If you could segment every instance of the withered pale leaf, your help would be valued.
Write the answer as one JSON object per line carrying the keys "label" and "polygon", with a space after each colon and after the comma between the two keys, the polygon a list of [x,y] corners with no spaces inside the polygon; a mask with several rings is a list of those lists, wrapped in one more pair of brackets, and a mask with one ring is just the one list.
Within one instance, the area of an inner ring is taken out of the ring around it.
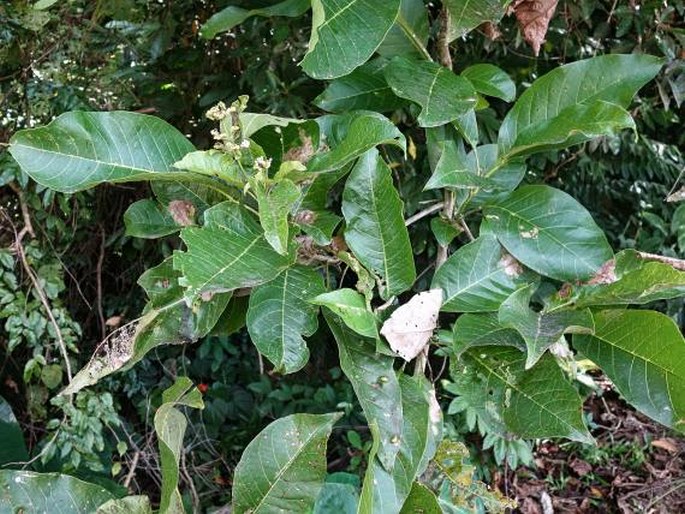
{"label": "withered pale leaf", "polygon": [[412,360],[423,351],[436,327],[438,315],[443,299],[443,293],[441,289],[432,289],[413,296],[407,303],[396,309],[390,317],[383,325],[381,333],[388,341],[392,350],[408,362]]}
{"label": "withered pale leaf", "polygon": [[549,23],[557,6],[558,0],[517,0],[511,5],[510,9],[514,12],[524,39],[528,42],[533,49],[535,56],[539,54],[540,48],[545,39]]}

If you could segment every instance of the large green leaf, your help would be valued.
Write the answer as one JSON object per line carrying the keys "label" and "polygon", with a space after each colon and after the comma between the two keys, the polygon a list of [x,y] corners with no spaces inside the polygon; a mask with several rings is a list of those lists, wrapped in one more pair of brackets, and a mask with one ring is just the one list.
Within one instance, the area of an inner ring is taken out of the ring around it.
{"label": "large green leaf", "polygon": [[397,97],[385,80],[383,69],[386,63],[382,60],[376,59],[358,68],[348,75],[333,80],[326,88],[314,101],[317,106],[329,112],[340,113],[353,110],[370,110],[380,112],[392,111],[406,104],[406,101]]}
{"label": "large green leaf", "polygon": [[328,476],[317,498],[312,514],[357,514],[357,510],[359,499],[359,494],[358,490],[360,481],[358,476],[342,472],[337,472]]}
{"label": "large green leaf", "polygon": [[589,279],[613,254],[604,234],[584,207],[565,192],[546,186],[523,186],[499,204],[486,207],[485,214],[488,226],[508,251],[518,260],[538,273],[555,279],[569,281]]}
{"label": "large green leaf", "polygon": [[500,68],[491,64],[483,63],[485,64],[476,64],[468,67],[462,71],[461,76],[469,80],[477,91],[484,95],[496,97],[509,102],[514,101],[516,94],[516,86],[512,79]]}
{"label": "large green leaf", "polygon": [[153,513],[149,498],[146,496],[128,496],[123,498],[111,500],[103,504],[96,510],[94,514],[153,514]]}
{"label": "large green leaf", "polygon": [[194,149],[193,145],[176,129],[159,118],[130,112],[81,112],[76,111],[63,114],[44,127],[19,131],[10,139],[10,152],[25,172],[37,182],[49,188],[68,193],[83,190],[105,182],[113,183],[148,180],[169,180],[192,179],[194,175],[174,169],[173,164]]}
{"label": "large green leaf", "polygon": [[318,327],[317,317],[319,308],[307,302],[325,291],[322,276],[312,269],[302,266],[294,266],[286,270],[273,280],[254,289],[251,295],[246,319],[248,331],[257,349],[275,365],[275,371],[282,373],[292,373],[301,369],[309,360],[309,351],[302,336],[311,336]]}
{"label": "large green leaf", "polygon": [[346,221],[345,240],[357,258],[364,266],[383,279],[380,294],[385,299],[405,291],[411,287],[416,277],[412,251],[407,230],[404,223],[403,204],[393,184],[391,170],[380,156],[377,150],[370,150],[360,158],[348,177],[343,194],[342,211]]}
{"label": "large green leaf", "polygon": [[455,144],[446,144],[431,176],[429,180],[424,187],[425,190],[446,188],[452,190],[486,188],[490,190],[497,189],[496,183],[488,178],[482,176],[467,163],[467,158],[463,156]]}
{"label": "large green leaf", "polygon": [[313,78],[322,79],[331,79],[346,75],[367,61],[380,45],[393,25],[400,9],[401,0],[388,0],[381,2],[373,0],[352,0],[348,1],[332,0],[312,0],[313,19],[311,36],[307,52],[301,64],[305,72]]}
{"label": "large green leaf", "polygon": [[0,467],[11,462],[15,463],[29,461],[29,456],[21,429],[13,412],[10,405],[4,398],[0,397],[0,441],[3,441],[0,445]]}
{"label": "large green leaf", "polygon": [[510,255],[506,253],[493,235],[483,235],[474,241],[460,248],[436,271],[430,288],[440,288],[444,291],[442,311],[449,312],[477,312],[496,311],[504,300],[516,290],[533,279],[532,274],[525,272],[520,264]]}
{"label": "large green leaf", "polygon": [[115,498],[113,494],[99,485],[86,482],[71,476],[57,473],[37,473],[29,471],[0,470],[0,511],[7,513],[48,513],[71,514],[90,514],[106,502]]}
{"label": "large green leaf", "polygon": [[326,307],[342,319],[345,324],[351,329],[362,336],[374,339],[378,337],[377,320],[374,314],[367,305],[364,296],[354,290],[347,288],[337,289],[337,290],[321,294],[311,300],[311,303]]}
{"label": "large green leaf", "polygon": [[264,231],[264,236],[273,249],[281,255],[287,255],[289,243],[289,214],[300,196],[300,188],[290,180],[281,180],[270,188],[260,187],[255,188],[259,209],[260,222]]}
{"label": "large green leaf", "polygon": [[124,215],[124,221],[126,228],[126,235],[142,238],[150,239],[159,238],[179,231],[182,227],[177,224],[168,210],[164,206],[153,200],[145,199],[136,202],[129,206]]}
{"label": "large green leaf", "polygon": [[581,442],[591,442],[592,438],[584,425],[582,415],[582,400],[576,390],[566,378],[551,355],[544,355],[533,368],[525,371],[525,354],[515,348],[504,346],[481,346],[462,353],[460,359],[453,359],[451,372],[456,390],[468,398],[470,404],[477,407],[481,414],[492,418],[496,424],[501,424],[507,431],[526,438],[564,437]]}
{"label": "large green leaf", "polygon": [[656,300],[676,298],[685,295],[685,272],[680,271],[665,263],[649,261],[640,258],[635,250],[625,250],[616,255],[615,261],[610,276],[605,277],[605,281],[596,280],[590,284],[579,287],[575,292],[576,297],[575,302],[576,307],[607,305],[642,305]]}
{"label": "large green leaf", "polygon": [[395,466],[391,469],[384,467],[377,457],[378,446],[376,438],[370,456],[370,462],[365,475],[358,513],[368,514],[393,513],[400,512],[412,489],[414,481],[424,472],[434,455],[442,437],[442,415],[432,384],[423,377],[411,377],[400,373],[399,382],[401,388],[403,417],[402,431],[397,444],[400,449]]}
{"label": "large green leaf", "polygon": [[228,31],[253,16],[271,17],[272,16],[297,17],[301,15],[309,9],[310,0],[286,0],[271,6],[254,9],[245,9],[234,6],[227,7],[211,16],[201,28],[200,35],[205,39],[213,39],[218,34],[222,32]]}
{"label": "large green leaf", "polygon": [[385,57],[391,57],[399,55],[425,57],[425,49],[429,40],[430,28],[427,10],[423,0],[401,0],[401,8],[394,25],[388,33],[377,51],[381,55]]}
{"label": "large green leaf", "polygon": [[200,391],[194,387],[190,379],[186,377],[178,377],[173,385],[163,392],[163,402],[155,414],[154,419],[154,425],[159,445],[162,477],[162,485],[159,514],[185,514],[182,497],[178,489],[178,483],[180,474],[179,461],[184,450],[183,440],[187,424],[186,416],[176,406],[186,406],[199,409],[204,408]]}
{"label": "large green leaf", "polygon": [[538,152],[562,149],[572,145],[581,143],[602,136],[614,134],[621,129],[628,128],[635,129],[635,124],[630,114],[623,108],[609,102],[600,100],[589,103],[572,105],[559,112],[558,116],[542,122],[527,127],[519,132],[513,146],[506,155],[506,159]]}
{"label": "large green leaf", "polygon": [[222,151],[214,149],[203,151],[196,151],[188,153],[179,161],[174,164],[174,168],[212,177],[218,177],[229,185],[239,188],[243,187],[245,183],[244,173],[240,169],[233,156]]}
{"label": "large green leaf", "polygon": [[418,117],[419,125],[423,127],[433,127],[443,125],[455,119],[474,107],[477,99],[475,90],[469,81],[455,74],[450,70],[436,63],[418,60],[414,61],[399,56],[392,59],[390,63],[385,67],[384,72],[387,82],[397,96],[413,101],[421,106],[421,111]]}
{"label": "large green leaf", "polygon": [[233,486],[233,512],[237,514],[250,513],[254,514],[278,512],[308,512],[313,506],[326,476],[326,447],[333,425],[341,414],[312,415],[308,414],[295,414],[277,420],[265,428],[246,448],[235,470]]}
{"label": "large green leaf", "polygon": [[626,400],[642,412],[666,426],[682,429],[685,423],[685,341],[676,324],[668,317],[658,312],[641,310],[617,310],[595,313],[595,335],[576,335],[573,339],[573,347],[600,366]]}
{"label": "large green leaf", "polygon": [[564,334],[590,333],[594,332],[594,322],[592,314],[589,309],[575,310],[561,310],[554,312],[535,312],[530,307],[530,301],[534,291],[534,287],[528,286],[518,290],[502,303],[499,310],[499,321],[502,326],[514,329],[521,334],[526,343],[527,355],[525,367],[529,369],[535,365],[549,347],[558,342]]}
{"label": "large green leaf", "polygon": [[253,287],[273,279],[293,262],[293,258],[278,254],[266,240],[262,229],[252,215],[242,208],[231,203],[224,203],[215,206],[205,212],[205,223],[202,228],[188,227],[181,232],[181,236],[187,246],[187,251],[174,253],[174,267],[182,272],[183,277],[182,282],[188,289],[187,297],[194,297],[201,293],[225,292],[244,287]]}
{"label": "large green leaf", "polygon": [[[563,113],[567,108],[581,104],[592,104],[598,101],[610,102],[626,109],[636,92],[656,75],[662,66],[662,61],[655,57],[640,54],[622,55],[613,55],[600,56],[579,61],[559,67],[536,80],[530,88],[525,91],[505,118],[499,131],[499,143],[504,151],[510,151],[520,134],[535,127],[540,127],[556,118],[564,119]],[[563,126],[561,120],[555,126]],[[573,120],[569,118],[568,122],[572,124]]]}
{"label": "large green leaf", "polygon": [[394,358],[388,356],[376,354],[374,341],[363,338],[350,330],[334,315],[324,309],[324,316],[337,342],[340,356],[340,366],[352,385],[370,427],[378,433],[377,442],[377,455],[384,468],[393,469],[400,447],[397,440],[400,436],[403,422],[402,396],[399,383],[393,367]]}
{"label": "large green leaf", "polygon": [[465,314],[459,317],[454,325],[453,330],[454,349],[457,356],[471,347],[484,346],[511,346],[522,351],[526,351],[526,344],[522,337],[516,330],[503,326],[499,321],[497,313],[479,313],[475,314]]}
{"label": "large green leaf", "polygon": [[358,111],[338,116],[325,116],[321,122],[331,126],[330,130],[336,133],[334,137],[328,140],[328,144],[333,148],[329,151],[315,155],[307,165],[308,171],[320,173],[337,171],[355,159],[376,146],[383,144],[391,144],[405,150],[406,142],[404,135],[386,118],[380,114],[366,111]]}
{"label": "large green leaf", "polygon": [[463,36],[480,25],[488,21],[496,23],[500,20],[505,13],[507,7],[511,0],[444,0],[444,4],[450,15],[450,25],[449,40],[451,41]]}
{"label": "large green leaf", "polygon": [[444,514],[441,508],[437,498],[433,492],[426,486],[416,481],[412,486],[409,496],[402,507],[400,514]]}

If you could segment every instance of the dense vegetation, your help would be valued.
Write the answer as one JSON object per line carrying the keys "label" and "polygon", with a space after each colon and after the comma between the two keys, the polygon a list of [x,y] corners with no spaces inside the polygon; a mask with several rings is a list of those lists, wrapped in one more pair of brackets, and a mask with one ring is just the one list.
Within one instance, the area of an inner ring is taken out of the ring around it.
{"label": "dense vegetation", "polygon": [[[682,176],[683,2],[557,2],[491,1],[476,12],[464,1],[312,2],[232,2],[42,1],[0,5],[0,181],[2,202],[0,244],[0,375],[0,480],[10,506],[41,509],[38,491],[51,491],[67,512],[149,512],[201,511],[233,502],[234,512],[421,512],[505,509],[510,502],[483,486],[497,467],[531,464],[533,441],[558,437],[591,444],[593,421],[583,414],[582,400],[596,388],[591,371],[600,368],[627,402],[667,427],[680,431],[685,407],[685,342],[679,330],[685,285]],[[539,22],[537,8],[551,16],[549,28]]]}

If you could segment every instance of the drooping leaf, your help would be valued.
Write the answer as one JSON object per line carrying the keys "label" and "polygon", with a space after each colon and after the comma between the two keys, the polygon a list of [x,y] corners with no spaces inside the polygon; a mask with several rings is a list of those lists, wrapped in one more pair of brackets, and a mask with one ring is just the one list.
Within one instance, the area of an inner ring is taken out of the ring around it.
{"label": "drooping leaf", "polygon": [[325,307],[341,318],[344,323],[351,329],[362,336],[374,339],[378,337],[377,322],[375,315],[367,306],[364,296],[354,290],[346,288],[345,288],[321,294],[310,300],[311,303]]}
{"label": "drooping leaf", "polygon": [[307,512],[314,504],[326,476],[326,446],[334,423],[340,418],[340,414],[313,415],[309,414],[295,414],[276,420],[265,428],[246,448],[235,470],[233,486],[233,513],[238,514],[248,513],[293,512]]}
{"label": "drooping leaf", "polygon": [[450,14],[450,25],[449,40],[451,41],[463,36],[480,25],[488,21],[493,23],[497,23],[505,13],[506,8],[512,0],[445,0],[444,4]]}
{"label": "drooping leaf", "polygon": [[432,384],[424,377],[411,377],[400,373],[399,382],[401,389],[403,417],[402,431],[397,444],[400,449],[395,465],[391,470],[383,466],[377,455],[378,447],[376,439],[369,458],[369,464],[364,480],[360,502],[359,512],[371,514],[394,512],[400,512],[412,489],[413,483],[424,471],[433,457],[442,437],[442,416]]}
{"label": "drooping leaf", "polygon": [[453,335],[454,343],[453,348],[458,355],[472,347],[485,346],[511,346],[521,351],[526,351],[526,344],[522,337],[516,330],[503,326],[499,321],[497,313],[477,313],[475,314],[465,314],[459,317],[453,327]]}
{"label": "drooping leaf", "polygon": [[479,312],[496,311],[507,297],[523,285],[534,279],[531,273],[525,271],[519,263],[501,247],[496,238],[490,235],[483,235],[474,241],[460,248],[438,269],[434,276],[431,287],[443,289],[444,299],[441,310],[447,312]]}
{"label": "drooping leaf", "polygon": [[561,112],[569,107],[580,104],[591,104],[598,101],[610,102],[626,109],[636,92],[657,74],[663,62],[656,57],[638,54],[624,55],[615,54],[595,57],[558,67],[535,81],[531,87],[522,94],[505,118],[499,131],[499,143],[504,153],[510,150],[518,137],[524,130],[550,122],[554,119],[561,116]]}
{"label": "drooping leaf", "polygon": [[592,314],[589,309],[573,310],[561,310],[554,312],[535,312],[530,307],[530,300],[534,291],[534,287],[528,286],[518,290],[503,302],[499,309],[499,321],[502,326],[514,329],[522,336],[526,343],[527,353],[525,366],[527,370],[535,365],[546,350],[559,341],[563,334],[580,333],[588,334],[594,332],[594,322]]}
{"label": "drooping leaf", "polygon": [[0,445],[0,467],[12,462],[16,463],[29,461],[29,456],[21,429],[9,403],[4,398],[0,397],[0,441],[3,441]]}
{"label": "drooping leaf", "polygon": [[188,288],[187,297],[193,297],[202,293],[225,292],[244,287],[253,287],[273,279],[292,263],[292,258],[278,254],[266,240],[262,229],[255,219],[244,209],[231,203],[223,203],[215,206],[205,212],[205,223],[202,228],[188,227],[181,232],[181,236],[187,246],[187,251],[174,253],[174,267],[182,272],[183,284]]}
{"label": "drooping leaf", "polygon": [[115,498],[113,494],[99,485],[86,482],[72,476],[56,473],[36,473],[31,471],[9,470],[0,470],[0,506],[3,506],[3,512],[20,513],[58,512],[62,514],[90,514],[106,502]]}
{"label": "drooping leaf", "polygon": [[476,103],[476,93],[470,82],[436,63],[425,61],[413,61],[399,56],[392,59],[390,63],[385,67],[384,72],[387,82],[397,96],[413,101],[421,106],[421,112],[418,117],[419,125],[423,127],[434,127],[448,123],[474,107]]}
{"label": "drooping leaf", "polygon": [[354,110],[370,110],[378,112],[385,112],[392,111],[406,104],[406,101],[397,97],[385,80],[383,69],[386,63],[379,58],[361,66],[348,75],[333,80],[326,88],[314,101],[317,106],[324,110],[335,113],[341,113]]}
{"label": "drooping leaf", "polygon": [[241,175],[241,171],[234,158],[230,155],[218,150],[213,149],[211,150],[190,152],[183,157],[180,161],[174,163],[174,168],[212,177],[217,177],[234,187],[242,188],[245,183],[245,178]]}
{"label": "drooping leaf", "polygon": [[404,223],[403,205],[393,184],[391,171],[380,156],[378,150],[370,150],[361,157],[348,177],[343,194],[342,211],[346,221],[345,238],[346,242],[360,262],[383,280],[380,293],[383,298],[387,299],[410,288],[416,277],[412,251],[407,230]]}
{"label": "drooping leaf", "polygon": [[611,269],[611,276],[604,280],[591,280],[589,284],[579,287],[575,292],[577,296],[575,303],[576,307],[595,306],[624,305],[641,305],[657,300],[668,299],[685,296],[685,272],[677,270],[668,264],[641,259],[634,250],[625,250],[617,254]]}
{"label": "drooping leaf", "polygon": [[149,498],[146,496],[128,496],[123,498],[111,500],[103,504],[96,510],[94,514],[153,514],[153,513]]}
{"label": "drooping leaf", "polygon": [[472,65],[468,67],[461,72],[461,76],[469,80],[475,89],[475,90],[484,95],[496,97],[508,102],[514,101],[516,94],[516,86],[512,79],[500,68],[491,64],[484,63]]}
{"label": "drooping leaf", "polygon": [[300,370],[309,360],[309,351],[302,336],[311,336],[318,327],[318,308],[308,301],[325,291],[322,276],[312,269],[302,266],[295,266],[285,270],[273,280],[254,289],[251,295],[246,319],[248,331],[257,349],[274,364],[276,372],[287,374]]}
{"label": "drooping leaf", "polygon": [[589,279],[613,254],[605,235],[582,205],[566,193],[549,186],[522,186],[505,200],[497,204],[486,207],[485,214],[489,227],[506,249],[519,261],[540,274],[559,280],[571,281]]}
{"label": "drooping leaf", "polygon": [[527,127],[519,132],[513,146],[506,155],[506,159],[538,152],[562,149],[577,144],[602,136],[611,135],[625,128],[635,129],[635,124],[630,114],[623,108],[609,102],[599,100],[593,102],[570,106],[559,112],[558,116],[546,121]]}
{"label": "drooping leaf", "polygon": [[159,238],[179,231],[182,227],[175,222],[169,211],[157,202],[149,199],[144,199],[136,202],[129,206],[124,215],[124,221],[126,228],[126,235],[142,238],[150,239]]}
{"label": "drooping leaf", "polygon": [[313,19],[311,36],[307,53],[301,63],[303,70],[310,76],[317,79],[332,79],[346,75],[367,61],[380,45],[393,25],[400,9],[401,0],[389,0],[382,2],[370,0],[355,0],[343,3],[336,0],[312,0]]}
{"label": "drooping leaf", "polygon": [[327,144],[334,145],[330,151],[318,154],[307,164],[308,171],[319,173],[337,171],[372,148],[382,144],[389,144],[397,146],[404,151],[406,144],[404,135],[385,117],[377,113],[362,111],[358,111],[334,117],[327,117],[326,123],[333,124],[332,129],[337,133],[334,141]]}
{"label": "drooping leaf", "polygon": [[400,448],[399,442],[403,421],[402,396],[397,376],[393,368],[393,358],[375,353],[375,343],[356,334],[349,329],[334,315],[324,309],[324,316],[336,340],[340,356],[340,364],[341,368],[350,381],[370,427],[378,432],[378,443],[377,455],[384,468],[392,470]]}
{"label": "drooping leaf", "polygon": [[451,190],[485,188],[492,190],[497,188],[495,182],[479,175],[466,163],[465,157],[461,155],[456,146],[456,145],[446,145],[435,168],[431,177],[424,187],[424,190],[447,188]]}
{"label": "drooping leaf", "polygon": [[397,308],[385,322],[380,332],[388,341],[392,350],[408,362],[417,357],[426,347],[437,325],[437,320],[443,297],[443,291],[437,288],[414,295],[408,302]]}
{"label": "drooping leaf", "polygon": [[157,117],[128,112],[84,112],[75,111],[64,113],[44,127],[19,131],[11,138],[9,151],[26,173],[38,183],[55,190],[68,193],[84,190],[102,183],[113,183],[152,180],[170,180],[195,179],[195,175],[174,169],[172,165],[194,149],[193,145],[176,129]]}
{"label": "drooping leaf", "polygon": [[539,55],[540,48],[545,39],[549,23],[557,6],[558,0],[515,0],[512,6],[521,32],[525,41],[529,43],[533,49],[535,56]]}
{"label": "drooping leaf", "polygon": [[186,377],[178,377],[173,385],[163,392],[163,402],[155,414],[154,419],[154,425],[159,445],[161,470],[162,474],[162,487],[159,514],[184,514],[185,512],[181,495],[178,489],[178,484],[180,473],[179,464],[182,453],[184,451],[183,440],[187,424],[186,417],[176,406],[186,406],[203,410],[204,406],[200,391],[194,387],[190,379]]}
{"label": "drooping leaf", "polygon": [[211,16],[207,22],[201,27],[200,36],[207,40],[212,39],[220,33],[229,31],[249,18],[255,16],[269,17],[274,16],[293,17],[297,17],[301,15],[309,9],[310,0],[286,0],[271,6],[251,10],[233,6],[227,7]]}
{"label": "drooping leaf", "polygon": [[427,9],[422,0],[401,0],[400,11],[394,24],[377,50],[379,54],[385,57],[393,57],[398,55],[409,56],[417,56],[421,58],[425,58],[424,50],[429,38],[430,28]]}
{"label": "drooping leaf", "polygon": [[300,196],[300,188],[290,180],[281,180],[270,188],[259,187],[255,188],[259,209],[260,222],[264,231],[264,237],[274,250],[281,255],[287,255],[289,243],[289,223],[288,218],[291,210]]}
{"label": "drooping leaf", "polygon": [[544,355],[533,368],[525,371],[525,354],[515,348],[503,346],[481,346],[462,353],[460,360],[452,359],[452,377],[459,394],[467,395],[471,404],[479,409],[481,415],[489,416],[495,425],[500,424],[508,431],[521,437],[532,438],[563,437],[582,442],[591,442],[592,438],[584,425],[582,415],[582,400],[574,388],[568,381],[552,356]]}
{"label": "drooping leaf", "polygon": [[414,482],[411,488],[410,493],[403,506],[399,514],[414,514],[418,513],[425,514],[443,514],[443,512],[434,493],[426,486],[418,482]]}
{"label": "drooping leaf", "polygon": [[468,144],[470,147],[475,148],[478,144],[480,137],[475,109],[470,109],[453,120],[453,125]]}
{"label": "drooping leaf", "polygon": [[655,311],[635,310],[601,311],[595,314],[595,335],[574,335],[573,347],[601,367],[624,398],[646,415],[667,426],[682,429],[685,423],[685,341],[677,326],[669,317]]}

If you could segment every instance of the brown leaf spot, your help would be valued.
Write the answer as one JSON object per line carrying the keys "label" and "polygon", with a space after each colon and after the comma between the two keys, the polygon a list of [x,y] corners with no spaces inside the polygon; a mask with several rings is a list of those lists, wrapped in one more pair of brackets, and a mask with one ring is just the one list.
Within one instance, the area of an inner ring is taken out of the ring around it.
{"label": "brown leaf spot", "polygon": [[504,253],[499,262],[500,266],[502,266],[506,275],[512,277],[517,277],[521,275],[523,271],[521,264],[510,254]]}
{"label": "brown leaf spot", "polygon": [[294,222],[298,224],[305,225],[310,225],[315,222],[317,218],[317,214],[313,211],[309,210],[302,210],[297,213],[294,217]]}
{"label": "brown leaf spot", "polygon": [[510,12],[514,12],[524,39],[532,48],[536,56],[539,55],[540,48],[545,39],[549,23],[554,13],[558,0],[517,0],[510,6]]}
{"label": "brown leaf spot", "polygon": [[304,164],[314,155],[315,151],[311,137],[304,132],[301,128],[299,131],[299,135],[302,145],[298,147],[290,148],[283,156],[283,161],[298,161]]}
{"label": "brown leaf spot", "polygon": [[588,285],[607,284],[614,283],[617,279],[615,272],[615,268],[616,264],[613,258],[602,265],[595,275],[587,282]]}
{"label": "brown leaf spot", "polygon": [[173,200],[168,204],[168,209],[172,217],[177,224],[181,226],[187,226],[194,225],[195,209],[194,205],[190,202],[185,200]]}

